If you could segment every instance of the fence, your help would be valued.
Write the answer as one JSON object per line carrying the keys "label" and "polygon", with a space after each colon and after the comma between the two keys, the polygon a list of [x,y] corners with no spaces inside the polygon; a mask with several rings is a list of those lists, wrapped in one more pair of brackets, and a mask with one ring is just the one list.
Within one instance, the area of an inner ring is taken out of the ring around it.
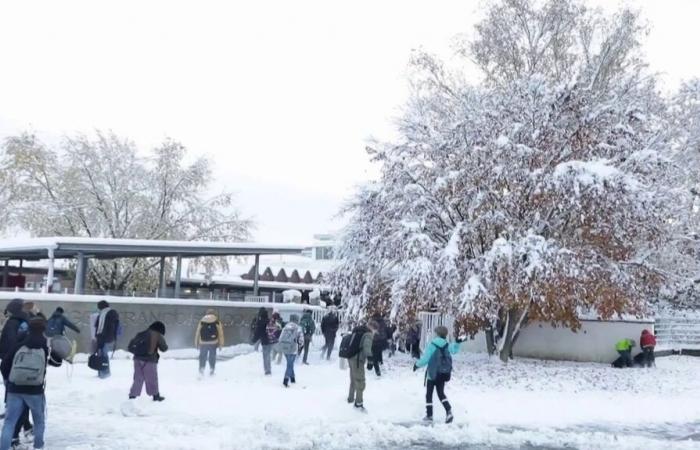
{"label": "fence", "polygon": [[259,296],[247,295],[243,298],[245,302],[249,302],[266,303],[270,301],[270,298],[267,296]]}
{"label": "fence", "polygon": [[430,312],[418,312],[418,319],[422,322],[420,346],[423,350],[434,336],[434,330],[436,327],[441,325],[447,327],[450,337],[453,337],[453,330],[454,320],[452,317],[444,315],[440,313]]}
{"label": "fence", "polygon": [[660,317],[655,319],[655,332],[657,340],[657,349],[673,350],[694,349],[700,349],[700,320],[697,318]]}

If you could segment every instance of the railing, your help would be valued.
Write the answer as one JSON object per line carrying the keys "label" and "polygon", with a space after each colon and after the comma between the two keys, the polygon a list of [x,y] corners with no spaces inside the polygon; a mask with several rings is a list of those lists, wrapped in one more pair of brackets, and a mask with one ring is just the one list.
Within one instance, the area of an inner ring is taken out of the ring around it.
{"label": "railing", "polygon": [[654,327],[657,340],[657,348],[676,350],[689,349],[700,349],[700,319],[692,318],[660,317],[662,318],[656,318]]}
{"label": "railing", "polygon": [[453,334],[454,319],[452,317],[435,312],[418,312],[418,319],[422,322],[420,346],[423,350],[429,342],[434,336],[434,330],[436,327],[441,325],[447,327],[450,338]]}
{"label": "railing", "polygon": [[267,296],[259,296],[247,295],[243,298],[245,302],[249,302],[266,303],[270,301],[270,298]]}

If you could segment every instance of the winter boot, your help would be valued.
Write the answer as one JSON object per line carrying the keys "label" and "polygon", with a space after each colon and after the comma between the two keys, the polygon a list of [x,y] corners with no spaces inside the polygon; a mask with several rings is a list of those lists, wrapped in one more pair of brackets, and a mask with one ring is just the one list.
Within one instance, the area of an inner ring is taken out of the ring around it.
{"label": "winter boot", "polygon": [[452,411],[448,411],[446,415],[446,418],[445,423],[450,424],[448,423],[452,423],[454,418],[452,413],[450,412]]}
{"label": "winter boot", "polygon": [[362,403],[355,403],[354,406],[355,409],[361,412],[366,412],[366,410],[363,405]]}
{"label": "winter boot", "polygon": [[429,415],[426,415],[423,419],[424,422],[431,423],[433,422],[433,417]]}
{"label": "winter boot", "polygon": [[294,383],[292,384],[296,383],[295,378],[296,377],[291,377],[290,379],[291,383]]}
{"label": "winter boot", "polygon": [[283,383],[283,384],[285,387],[289,387],[289,380],[288,378],[284,378]]}
{"label": "winter boot", "polygon": [[136,399],[136,396],[130,395],[129,394],[129,399],[131,400]]}
{"label": "winter boot", "polygon": [[160,402],[166,399],[163,397],[158,393],[153,396],[153,401]]}

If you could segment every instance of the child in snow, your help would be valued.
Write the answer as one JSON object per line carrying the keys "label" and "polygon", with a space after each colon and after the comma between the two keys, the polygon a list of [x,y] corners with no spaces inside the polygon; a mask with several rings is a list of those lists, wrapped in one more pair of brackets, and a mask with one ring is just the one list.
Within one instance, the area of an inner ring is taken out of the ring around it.
{"label": "child in snow", "polygon": [[648,330],[646,329],[642,331],[640,341],[640,345],[642,349],[644,357],[644,366],[649,367],[655,366],[654,350],[656,343],[656,337]]}
{"label": "child in snow", "polygon": [[282,331],[279,339],[278,348],[280,352],[284,353],[287,365],[283,381],[284,386],[288,387],[290,381],[295,384],[294,362],[300,348],[304,346],[304,334],[299,324],[299,316],[293,313],[290,317],[290,322],[286,324]]}
{"label": "child in snow", "polygon": [[268,337],[269,341],[272,346],[272,359],[276,364],[280,364],[282,357],[283,353],[279,351],[278,344],[281,333],[284,327],[284,323],[279,313],[275,311],[272,315],[268,323],[266,330]]}
{"label": "child in snow", "polygon": [[453,420],[453,415],[451,410],[451,406],[444,392],[446,382],[451,379],[452,361],[451,355],[458,353],[461,340],[451,344],[447,341],[448,329],[443,326],[438,326],[435,330],[436,336],[427,347],[422,357],[414,365],[413,370],[427,366],[426,375],[426,412],[425,421],[433,421],[433,391],[436,390],[438,397],[446,411],[446,423],[451,423]]}
{"label": "child in snow", "polygon": [[258,343],[262,346],[263,363],[265,375],[271,375],[271,358],[272,344],[271,344],[267,334],[267,325],[269,321],[268,313],[266,308],[261,307],[255,320],[255,329],[253,338],[253,342]]}
{"label": "child in snow", "polygon": [[[140,395],[145,381],[147,395],[154,397],[153,401],[163,401],[165,398],[161,396],[159,392],[157,368],[158,361],[160,357],[158,351],[164,352],[167,351],[168,347],[164,337],[165,333],[165,326],[161,321],[156,321],[150,325],[148,329],[144,333],[147,338],[145,350],[143,353],[135,353],[133,358],[134,366],[134,370],[133,383],[129,395],[129,399],[134,399]],[[135,339],[139,338],[140,332]]]}
{"label": "child in snow", "polygon": [[213,375],[215,371],[217,347],[220,350],[224,344],[224,337],[223,328],[214,309],[208,309],[198,325],[195,335],[195,347],[200,349],[199,358],[199,372],[202,376],[208,360],[210,371],[210,375]]}
{"label": "child in snow", "polygon": [[365,411],[363,400],[363,394],[366,386],[365,367],[365,362],[367,362],[368,370],[372,370],[372,345],[374,336],[377,332],[376,326],[376,322],[372,321],[369,326],[361,325],[352,330],[352,340],[359,339],[359,349],[358,353],[348,359],[348,363],[350,379],[349,392],[347,399],[348,403],[354,403],[354,407],[361,411]]}
{"label": "child in snow", "polygon": [[308,365],[308,354],[310,346],[316,327],[314,320],[312,316],[312,311],[308,309],[305,310],[300,322],[300,325],[303,331],[304,336],[303,355],[303,364]]}
{"label": "child in snow", "polygon": [[631,354],[632,349],[635,345],[635,341],[631,339],[626,338],[621,340],[616,343],[616,350],[620,356],[619,361],[622,367],[632,367],[633,365]]}

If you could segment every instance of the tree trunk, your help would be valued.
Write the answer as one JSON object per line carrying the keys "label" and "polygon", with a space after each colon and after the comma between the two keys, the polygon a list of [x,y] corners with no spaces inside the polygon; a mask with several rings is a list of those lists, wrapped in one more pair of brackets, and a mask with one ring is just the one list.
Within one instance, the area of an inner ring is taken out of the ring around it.
{"label": "tree trunk", "polygon": [[507,362],[512,351],[513,341],[520,314],[518,314],[518,309],[511,309],[507,311],[506,325],[502,338],[501,336],[502,342],[500,346],[499,358],[505,363]]}
{"label": "tree trunk", "polygon": [[521,329],[526,320],[529,308],[529,306],[523,310],[516,308],[508,309],[506,320],[506,327],[504,327],[504,334],[502,337],[503,340],[499,346],[500,350],[499,354],[501,361],[506,362],[513,357],[512,356],[513,348],[520,334]]}
{"label": "tree trunk", "polygon": [[489,355],[490,356],[494,354],[496,347],[495,348],[494,329],[491,327],[485,330],[486,342],[487,351]]}

